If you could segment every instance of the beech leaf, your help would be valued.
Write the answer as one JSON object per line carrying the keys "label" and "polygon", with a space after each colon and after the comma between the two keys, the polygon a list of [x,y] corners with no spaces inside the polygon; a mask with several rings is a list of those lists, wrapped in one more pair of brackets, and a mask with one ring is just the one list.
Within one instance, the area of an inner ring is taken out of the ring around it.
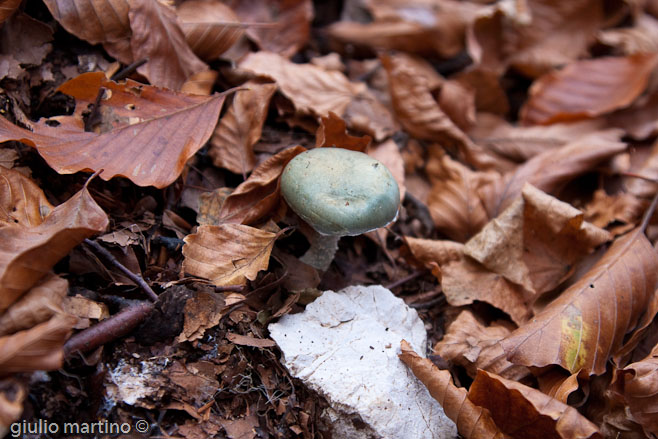
{"label": "beech leaf", "polygon": [[607,362],[611,356],[616,361],[636,344],[642,331],[653,319],[658,309],[658,297],[655,293],[658,279],[658,256],[643,232],[638,228],[617,240],[597,263],[580,279],[549,304],[529,322],[512,333],[501,342],[509,360],[513,363],[539,367],[556,364],[573,373],[581,371],[589,375],[605,373]]}
{"label": "beech leaf", "polygon": [[28,227],[32,227],[41,224],[46,216],[51,212],[54,207],[48,201],[42,190],[30,179],[17,171],[0,167],[0,225],[9,225],[20,224]]}
{"label": "beech leaf", "polygon": [[[47,163],[59,173],[66,174],[86,170],[104,170],[100,177],[107,180],[115,176],[124,176],[140,186],[152,185],[159,188],[168,186],[180,175],[186,162],[209,139],[215,125],[226,94],[203,96],[189,95],[145,85],[129,80],[121,84],[107,80],[101,72],[82,74],[62,85],[59,90],[76,98],[77,103],[75,115],[55,118],[59,126],[50,126],[48,121],[42,120],[34,124],[31,131],[13,125],[4,118],[0,118],[0,141],[16,140],[35,146]],[[100,133],[83,131],[81,116],[87,104],[94,101],[101,87],[108,91],[101,103],[104,115]]]}
{"label": "beech leaf", "polygon": [[537,80],[530,89],[530,96],[520,113],[522,122],[529,124],[548,124],[560,121],[576,120],[598,116],[629,105],[645,90],[651,73],[658,63],[658,56],[654,54],[637,54],[625,57],[608,57],[573,62],[561,70],[549,73]]}
{"label": "beech leaf", "polygon": [[402,340],[400,358],[411,370],[418,379],[426,386],[432,397],[440,403],[446,415],[456,423],[458,431],[465,439],[504,439],[504,435],[495,424],[488,410],[477,406],[468,399],[466,390],[455,386],[449,371],[445,370],[440,370],[428,359],[420,357],[405,340]]}
{"label": "beech leaf", "polygon": [[128,15],[130,8],[130,0],[43,0],[55,19],[70,33],[92,44],[116,41],[131,36],[131,30]]}
{"label": "beech leaf", "polygon": [[267,269],[269,262],[269,257],[278,234],[239,224],[223,224],[216,226],[200,226],[195,234],[189,235],[184,239],[183,254],[185,258],[183,262],[183,270],[192,275],[209,279],[215,286],[245,284],[247,279],[254,280],[259,271]]}
{"label": "beech leaf", "polygon": [[565,439],[584,438],[603,438],[596,426],[579,413],[576,409],[554,399],[538,390],[529,387],[514,381],[508,380],[480,369],[468,392],[468,399],[478,406],[488,409],[493,420],[500,429],[511,438],[525,439],[531,437],[553,437]]}
{"label": "beech leaf", "polygon": [[67,201],[56,207],[44,219],[42,223],[33,227],[29,227],[19,224],[0,227],[0,312],[6,309],[25,292],[35,285],[56,263],[86,238],[104,231],[108,224],[108,217],[93,199],[85,187]]}

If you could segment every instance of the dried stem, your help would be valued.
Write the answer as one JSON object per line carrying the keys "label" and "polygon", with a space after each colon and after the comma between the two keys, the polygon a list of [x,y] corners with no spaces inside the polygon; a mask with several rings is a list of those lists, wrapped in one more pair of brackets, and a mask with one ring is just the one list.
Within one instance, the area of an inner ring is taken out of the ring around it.
{"label": "dried stem", "polygon": [[64,352],[67,357],[73,353],[78,352],[87,352],[112,341],[124,336],[129,333],[146,318],[153,308],[153,304],[148,302],[144,302],[137,305],[131,306],[123,310],[107,319],[72,336],[64,345]]}
{"label": "dried stem", "polygon": [[85,239],[84,242],[88,245],[98,254],[121,271],[147,294],[152,301],[156,301],[159,297],[144,280],[142,277],[132,272],[122,264],[106,249],[96,242],[89,239]]}

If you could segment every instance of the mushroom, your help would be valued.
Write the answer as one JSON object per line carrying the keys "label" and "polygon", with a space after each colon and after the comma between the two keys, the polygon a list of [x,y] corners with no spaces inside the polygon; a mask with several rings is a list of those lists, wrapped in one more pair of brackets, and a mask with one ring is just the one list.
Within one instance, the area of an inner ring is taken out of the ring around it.
{"label": "mushroom", "polygon": [[281,192],[289,207],[316,232],[308,238],[311,246],[305,255],[301,258],[302,262],[324,271],[328,268],[335,254],[340,236],[355,236],[384,226],[396,219],[399,207],[400,198],[398,185],[388,169],[380,162],[363,153],[334,147],[324,147],[306,151],[293,158],[284,169],[281,179]]}

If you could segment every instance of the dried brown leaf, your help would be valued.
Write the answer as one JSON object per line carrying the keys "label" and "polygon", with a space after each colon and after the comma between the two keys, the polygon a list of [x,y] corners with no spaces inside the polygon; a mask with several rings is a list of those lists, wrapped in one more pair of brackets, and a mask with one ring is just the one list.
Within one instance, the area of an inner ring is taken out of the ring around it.
{"label": "dried brown leaf", "polygon": [[613,385],[617,392],[621,394],[630,412],[631,418],[642,426],[647,437],[653,437],[658,436],[658,418],[656,414],[658,410],[658,345],[656,345],[649,355],[642,360],[628,365],[623,369],[617,371]]}
{"label": "dried brown leaf", "polygon": [[451,361],[465,368],[471,377],[475,377],[479,368],[511,380],[519,381],[523,378],[530,375],[530,370],[523,366],[515,365],[506,360],[505,353],[498,342],[511,332],[510,326],[496,323],[486,326],[477,320],[471,311],[464,310],[457,317],[446,329],[443,339],[434,345],[434,352],[447,361]]}
{"label": "dried brown leaf", "polygon": [[420,139],[438,142],[445,147],[459,150],[468,162],[479,167],[492,167],[495,163],[492,158],[488,156],[463,133],[452,121],[441,108],[433,96],[432,91],[439,83],[436,75],[431,66],[426,61],[406,55],[385,55],[380,57],[382,64],[386,69],[392,104],[396,117],[407,132],[413,136]]}
{"label": "dried brown leaf", "polygon": [[506,173],[501,179],[497,179],[491,184],[482,188],[481,195],[490,218],[494,218],[508,206],[520,194],[523,187],[526,182],[549,194],[554,194],[565,184],[572,179],[592,169],[599,164],[626,149],[626,145],[618,140],[622,134],[619,130],[612,129],[594,133],[580,138],[563,146],[556,150],[548,151],[535,156],[521,165],[514,171]]}
{"label": "dried brown leaf", "polygon": [[316,133],[316,147],[337,147],[362,152],[364,152],[371,142],[371,137],[367,135],[359,137],[350,135],[347,131],[347,127],[346,122],[332,111],[330,111],[327,116],[322,116],[320,124]]}
{"label": "dried brown leaf", "polygon": [[234,333],[227,333],[226,338],[233,343],[237,345],[247,346],[261,348],[268,348],[276,346],[276,341],[269,339],[265,339]]}
{"label": "dried brown leaf", "polygon": [[208,154],[212,159],[215,166],[226,168],[234,173],[243,175],[252,171],[256,163],[253,147],[260,138],[269,107],[270,100],[277,87],[273,84],[259,84],[255,82],[249,82],[244,85],[247,90],[240,90],[235,94],[231,105],[218,124],[211,139]]}
{"label": "dried brown leaf", "polygon": [[502,74],[508,66],[512,66],[529,76],[537,76],[585,55],[589,47],[596,40],[596,33],[603,24],[603,6],[598,0],[578,0],[567,2],[557,2],[550,0],[529,0],[521,2],[498,3],[490,12],[479,17],[473,24],[473,38],[469,38],[468,49],[472,59],[486,69]]}
{"label": "dried brown leaf", "polygon": [[44,1],[54,18],[70,33],[93,44],[116,41],[129,37],[131,33],[130,24],[128,16],[131,5],[129,0],[44,0]]}
{"label": "dried brown leaf", "polygon": [[240,21],[238,17],[230,7],[218,1],[196,0],[188,0],[178,6],[177,13],[181,28],[188,44],[197,56],[204,60],[209,61],[216,59],[233,45],[243,36],[245,27]]}
{"label": "dried brown leaf", "polygon": [[216,226],[200,226],[195,234],[189,235],[185,238],[183,270],[192,275],[208,279],[217,286],[228,285],[245,284],[247,279],[254,280],[259,271],[267,269],[271,251],[278,234],[260,230],[249,226],[238,224],[224,224]]}
{"label": "dried brown leaf", "polygon": [[582,438],[603,438],[594,424],[589,421],[575,409],[548,396],[537,390],[514,381],[508,380],[485,371],[480,370],[470,388],[468,394],[468,399],[473,403],[490,411],[492,419],[503,432],[513,438],[524,439],[530,437],[553,437],[565,439]]}
{"label": "dried brown leaf", "polygon": [[615,54],[624,55],[629,55],[637,53],[645,53],[658,52],[658,20],[647,14],[641,14],[635,18],[635,22],[632,27],[607,29],[600,32],[598,38],[601,43],[615,48]]}
{"label": "dried brown leaf", "polygon": [[635,346],[643,330],[653,319],[658,309],[658,298],[655,294],[658,278],[658,256],[642,231],[636,229],[615,242],[600,260],[579,280],[571,286],[526,324],[512,333],[501,342],[509,360],[514,363],[529,366],[542,366],[556,364],[573,373],[581,371],[589,375],[604,373],[610,356],[616,361]]}
{"label": "dried brown leaf", "polygon": [[342,116],[354,95],[364,88],[361,84],[352,83],[339,71],[328,71],[311,64],[296,64],[277,54],[268,52],[256,52],[248,55],[240,64],[240,68],[252,71],[258,75],[274,80],[283,94],[292,101],[297,111],[304,115],[325,116],[331,111],[335,112],[338,116]]}
{"label": "dried brown leaf", "polygon": [[68,291],[68,281],[50,273],[38,284],[33,287],[16,302],[11,305],[0,317],[0,336],[6,335],[35,326],[48,320],[54,315],[62,312],[61,304]]}
{"label": "dried brown leaf", "polygon": [[9,378],[0,381],[0,434],[6,435],[9,431],[10,425],[19,419],[23,411],[23,403],[28,394],[25,387],[18,379]]}
{"label": "dried brown leaf", "polygon": [[643,96],[637,99],[632,106],[612,113],[607,118],[607,120],[612,126],[622,128],[628,135],[637,140],[643,140],[656,135],[658,132],[658,93],[655,92],[647,96]]}
{"label": "dried brown leaf", "polygon": [[[537,377],[539,389],[543,393],[567,405],[569,396],[574,392],[579,389],[578,374],[570,374],[562,369],[554,367],[543,373]],[[573,406],[575,404],[569,404]]]}
{"label": "dried brown leaf", "polygon": [[432,270],[439,279],[448,303],[454,306],[461,306],[470,304],[477,300],[489,303],[495,307],[507,313],[519,325],[527,321],[531,314],[529,307],[529,294],[520,286],[509,281],[502,276],[488,270],[478,262],[463,254],[463,244],[450,241],[442,241],[405,237],[406,242],[414,258]]}
{"label": "dried brown leaf", "polygon": [[439,370],[431,361],[416,354],[406,341],[402,339],[400,359],[411,369],[414,374],[428,389],[432,397],[438,401],[442,406],[446,415],[456,423],[458,431],[465,439],[501,439],[505,437],[494,422],[489,411],[472,403],[467,397],[466,389],[456,387],[452,382],[452,378],[448,370]]}
{"label": "dried brown leaf", "polygon": [[185,341],[193,341],[202,338],[207,330],[217,325],[223,316],[222,311],[226,305],[219,295],[203,292],[199,292],[194,296],[186,301],[183,312],[184,316],[183,331],[177,336],[177,340],[180,344]]}
{"label": "dried brown leaf", "polygon": [[625,57],[610,57],[578,61],[573,62],[561,70],[546,74],[533,83],[529,97],[520,112],[522,122],[528,124],[549,124],[554,122],[576,120],[598,116],[629,105],[645,90],[651,73],[658,63],[658,56],[654,54],[637,54]]}
{"label": "dried brown leaf", "polygon": [[471,171],[469,168],[454,160],[439,147],[435,146],[429,148],[429,157],[425,171],[432,185],[432,189],[427,202],[427,206],[437,229],[452,239],[463,242],[467,240],[481,229],[488,222],[488,215],[479,194],[479,189],[496,178],[496,174]]}
{"label": "dried brown leaf", "polygon": [[[141,186],[151,185],[162,188],[172,183],[182,171],[185,163],[209,138],[216,123],[225,95],[217,95],[208,97],[182,94],[130,81],[120,84],[107,80],[101,72],[83,74],[62,85],[59,90],[76,98],[77,102],[75,115],[55,118],[59,126],[50,126],[48,121],[41,120],[33,125],[33,131],[22,129],[0,117],[0,141],[18,140],[36,147],[50,166],[60,173],[73,173],[83,170],[104,170],[100,177],[107,180],[115,176],[124,176]],[[103,100],[101,106],[104,112],[100,133],[83,131],[81,116],[87,104],[94,101],[101,86],[108,91],[109,97]]]}
{"label": "dried brown leaf", "polygon": [[20,4],[21,4],[22,0],[0,0],[0,23],[5,22],[16,10]]}
{"label": "dried brown leaf", "polygon": [[8,336],[0,337],[0,375],[6,375],[11,373],[41,370],[56,370],[62,366],[64,356],[62,348],[64,343],[68,338],[76,321],[74,317],[63,314],[57,314],[49,320],[34,327]]}
{"label": "dried brown leaf", "polygon": [[503,275],[509,280],[522,286],[527,290],[537,295],[554,289],[571,274],[574,266],[581,258],[612,238],[609,233],[584,221],[583,213],[570,205],[546,194],[527,183],[522,190],[522,196],[466,243],[463,252],[478,261],[493,272]]}
{"label": "dried brown leaf", "polygon": [[3,26],[0,32],[0,52],[3,56],[10,56],[21,64],[38,65],[42,63],[45,57],[49,54],[52,49],[53,31],[51,27],[23,13],[19,13],[12,16]]}
{"label": "dried brown leaf", "polygon": [[183,32],[178,25],[175,11],[159,1],[147,0],[130,0],[130,10],[129,15],[132,32],[130,39],[133,60],[148,59],[147,63],[138,68],[138,72],[145,76],[152,85],[179,91],[187,79],[197,73],[208,70],[208,66],[197,57],[187,43]]}
{"label": "dried brown leaf", "polygon": [[19,224],[28,227],[33,227],[42,223],[44,218],[51,212],[54,207],[48,201],[44,193],[33,181],[17,171],[0,167],[0,225],[12,225]]}
{"label": "dried brown leaf", "polygon": [[263,50],[278,53],[287,58],[291,57],[296,53],[307,43],[310,36],[310,24],[313,18],[313,6],[311,0],[254,0],[247,2],[239,0],[232,0],[228,3],[234,10],[243,22],[269,24],[269,26],[251,26],[247,28],[247,35]]}
{"label": "dried brown leaf", "polygon": [[104,231],[108,224],[107,216],[92,198],[85,187],[66,202],[54,208],[41,224],[34,227],[26,227],[22,225],[9,225],[0,228],[0,311],[4,311],[19,297],[33,286],[62,258],[86,238]]}
{"label": "dried brown leaf", "polygon": [[248,179],[237,187],[225,200],[218,215],[218,221],[226,223],[233,223],[252,224],[264,216],[275,207],[280,197],[278,180],[286,164],[297,155],[307,149],[300,146],[296,146],[282,151],[266,160],[254,170]]}

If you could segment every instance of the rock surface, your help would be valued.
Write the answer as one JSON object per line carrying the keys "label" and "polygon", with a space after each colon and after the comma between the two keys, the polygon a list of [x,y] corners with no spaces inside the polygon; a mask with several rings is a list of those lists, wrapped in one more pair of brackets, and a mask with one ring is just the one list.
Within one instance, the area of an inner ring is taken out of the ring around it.
{"label": "rock surface", "polygon": [[352,286],[338,292],[326,291],[302,313],[284,316],[276,323],[269,325],[271,336],[281,348],[284,355],[282,360],[293,376],[300,378],[311,388],[326,397],[332,407],[324,415],[333,430],[334,437],[349,439],[383,438],[448,439],[457,437],[456,426],[445,415],[441,407],[399,359],[400,339],[406,339],[418,353],[423,354],[426,348],[426,331],[415,310],[408,307],[388,290],[380,286]]}

